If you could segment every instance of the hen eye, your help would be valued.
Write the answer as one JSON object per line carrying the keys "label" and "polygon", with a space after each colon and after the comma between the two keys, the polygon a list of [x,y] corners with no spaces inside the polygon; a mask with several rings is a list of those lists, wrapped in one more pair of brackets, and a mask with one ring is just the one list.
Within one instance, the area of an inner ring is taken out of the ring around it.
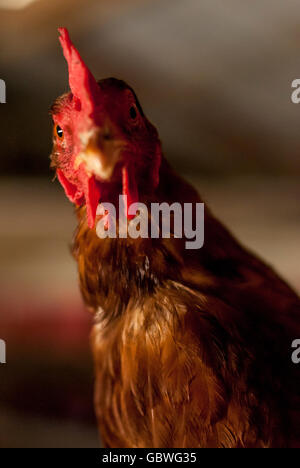
{"label": "hen eye", "polygon": [[63,138],[64,133],[63,132],[62,128],[61,127],[57,125],[56,128],[56,133],[57,135],[60,139]]}
{"label": "hen eye", "polygon": [[130,109],[130,115],[131,119],[135,120],[137,116],[137,112],[134,106],[133,105]]}

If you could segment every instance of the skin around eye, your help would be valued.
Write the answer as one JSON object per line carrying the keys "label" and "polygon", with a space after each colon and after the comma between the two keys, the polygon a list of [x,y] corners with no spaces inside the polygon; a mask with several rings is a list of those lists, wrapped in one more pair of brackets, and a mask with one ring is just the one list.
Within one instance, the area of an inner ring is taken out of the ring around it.
{"label": "skin around eye", "polygon": [[63,138],[64,134],[63,130],[62,129],[59,125],[56,125],[55,129],[55,133],[58,138],[61,139]]}

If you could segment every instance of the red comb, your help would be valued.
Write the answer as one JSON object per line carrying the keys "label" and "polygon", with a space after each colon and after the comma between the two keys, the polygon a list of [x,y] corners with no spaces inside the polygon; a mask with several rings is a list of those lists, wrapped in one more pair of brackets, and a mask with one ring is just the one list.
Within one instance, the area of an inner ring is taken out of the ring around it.
{"label": "red comb", "polygon": [[80,101],[82,110],[89,114],[93,112],[95,105],[97,95],[100,93],[100,89],[94,77],[83,61],[73,43],[71,42],[67,28],[59,28],[60,37],[59,38],[65,58],[68,64],[69,76],[69,84],[73,95]]}

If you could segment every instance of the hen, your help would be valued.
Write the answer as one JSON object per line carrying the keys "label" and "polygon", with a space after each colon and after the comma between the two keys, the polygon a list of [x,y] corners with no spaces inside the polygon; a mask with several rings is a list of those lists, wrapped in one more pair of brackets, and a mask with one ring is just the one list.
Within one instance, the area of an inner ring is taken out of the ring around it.
{"label": "hen", "polygon": [[73,254],[78,263],[81,290],[85,303],[94,313],[95,324],[91,335],[95,364],[95,405],[102,441],[109,447],[299,447],[300,388],[299,369],[291,360],[291,342],[300,336],[300,298],[270,268],[242,247],[205,206],[205,244],[200,250],[185,249],[185,237],[155,238],[98,238],[95,225],[106,213],[97,211],[98,203],[109,202],[117,206],[119,194],[126,195],[128,204],[139,201],[148,206],[152,203],[201,203],[201,199],[195,190],[170,168],[163,156],[157,131],[147,119],[133,90],[122,81],[111,78],[96,82],[72,43],[66,29],[60,28],[60,39],[69,70],[70,92],[57,98],[51,110],[54,126],[52,164],[68,198],[77,206],[78,225],[73,244]]}

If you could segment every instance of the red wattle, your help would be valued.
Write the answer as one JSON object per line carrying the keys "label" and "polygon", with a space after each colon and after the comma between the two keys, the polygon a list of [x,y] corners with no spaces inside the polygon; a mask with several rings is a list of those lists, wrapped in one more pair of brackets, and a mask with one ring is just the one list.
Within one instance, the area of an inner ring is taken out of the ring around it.
{"label": "red wattle", "polygon": [[100,198],[101,192],[99,185],[96,181],[95,176],[88,177],[87,175],[84,179],[83,188],[85,199],[87,214],[87,218],[89,229],[93,229],[95,225],[96,213]]}
{"label": "red wattle", "polygon": [[78,174],[80,174],[80,188],[76,185],[70,182],[65,176],[61,169],[57,169],[57,175],[59,180],[65,191],[67,197],[70,201],[78,206],[86,204],[88,226],[92,229],[94,227],[95,223],[97,207],[99,203],[101,193],[99,185],[96,181],[94,176],[89,177],[86,173],[82,164],[79,169]]}
{"label": "red wattle", "polygon": [[129,168],[128,166],[124,166],[122,170],[122,182],[123,188],[122,186],[123,195],[126,195],[127,197],[126,215],[128,219],[130,219],[134,218],[134,215],[129,215],[128,210],[131,204],[133,203],[137,203],[138,201],[138,191],[136,183],[135,175],[133,169]]}
{"label": "red wattle", "polygon": [[63,187],[67,197],[72,203],[74,203],[79,206],[84,203],[84,195],[82,191],[78,189],[78,187],[74,184],[69,181],[65,176],[62,170],[58,169],[57,170],[57,176],[62,186]]}

